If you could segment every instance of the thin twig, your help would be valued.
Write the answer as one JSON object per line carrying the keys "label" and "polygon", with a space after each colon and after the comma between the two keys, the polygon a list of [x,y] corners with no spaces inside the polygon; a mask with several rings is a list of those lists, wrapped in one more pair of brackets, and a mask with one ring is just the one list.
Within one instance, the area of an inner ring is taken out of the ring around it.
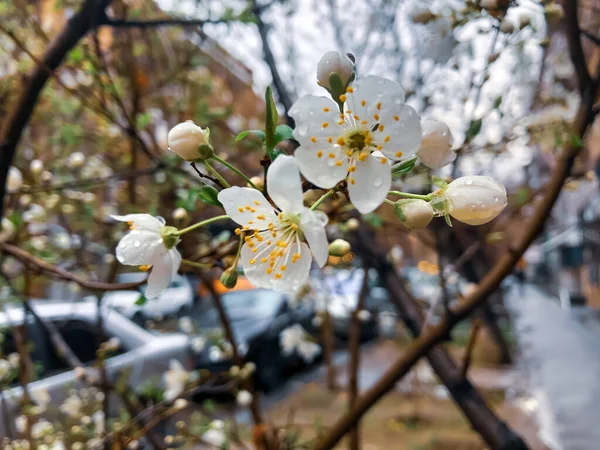
{"label": "thin twig", "polygon": [[481,322],[478,320],[473,320],[468,342],[464,356],[463,360],[462,369],[462,374],[463,378],[466,378],[472,359],[472,355],[475,345],[481,326]]}

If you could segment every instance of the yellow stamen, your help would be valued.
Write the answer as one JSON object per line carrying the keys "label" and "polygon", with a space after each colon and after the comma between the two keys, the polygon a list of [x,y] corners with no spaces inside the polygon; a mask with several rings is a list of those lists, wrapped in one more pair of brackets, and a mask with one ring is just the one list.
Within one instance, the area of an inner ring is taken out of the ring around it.
{"label": "yellow stamen", "polygon": [[335,153],[331,152],[328,154],[328,157],[332,159],[336,157]]}
{"label": "yellow stamen", "polygon": [[346,92],[349,93],[353,93],[354,91],[354,89],[350,86],[349,85],[346,89]]}
{"label": "yellow stamen", "polygon": [[316,139],[317,140],[315,136],[313,136],[310,138],[311,142],[316,143]]}
{"label": "yellow stamen", "polygon": [[374,114],[373,116],[375,121],[376,120],[378,121],[380,118],[378,114]]}
{"label": "yellow stamen", "polygon": [[379,132],[383,132],[384,130],[384,125],[382,124],[381,123],[378,127]]}
{"label": "yellow stamen", "polygon": [[248,262],[252,265],[256,263],[256,259],[254,258],[253,258]]}
{"label": "yellow stamen", "polygon": [[245,212],[244,211],[244,208],[242,207],[238,207],[238,211],[241,213]]}
{"label": "yellow stamen", "polygon": [[368,121],[367,120],[363,120],[362,122],[361,120],[361,124],[366,125],[368,124]]}
{"label": "yellow stamen", "polygon": [[267,273],[265,274],[271,274],[273,270],[272,267],[268,267],[265,272]]}
{"label": "yellow stamen", "polygon": [[341,137],[338,137],[337,142],[338,145],[343,146],[345,145],[345,141],[343,137],[339,136]]}
{"label": "yellow stamen", "polygon": [[397,116],[393,116],[393,117],[395,121],[399,121],[401,119]]}
{"label": "yellow stamen", "polygon": [[141,265],[143,266],[139,266],[139,269],[144,272],[145,272],[151,269],[152,266],[150,265]]}
{"label": "yellow stamen", "polygon": [[317,153],[317,157],[320,158],[323,156],[323,153],[320,149]]}
{"label": "yellow stamen", "polygon": [[258,200],[254,200],[254,204],[257,206],[260,206],[260,202]]}
{"label": "yellow stamen", "polygon": [[367,101],[363,100],[362,99],[361,104],[363,107],[366,106],[366,102]]}
{"label": "yellow stamen", "polygon": [[382,103],[380,102],[379,101],[376,105],[376,109],[379,110],[381,110]]}
{"label": "yellow stamen", "polygon": [[398,151],[395,153],[396,158],[397,157],[398,158],[402,157],[403,153],[404,152]]}
{"label": "yellow stamen", "polygon": [[345,94],[343,94],[339,96],[339,99],[341,102],[345,102],[347,98]]}
{"label": "yellow stamen", "polygon": [[282,277],[283,276],[279,273],[278,273],[273,276],[277,279],[281,279]]}
{"label": "yellow stamen", "polygon": [[241,233],[241,229],[240,228],[236,228],[235,230],[235,234],[238,235],[242,234]]}
{"label": "yellow stamen", "polygon": [[381,158],[380,163],[382,164],[386,164],[388,162],[387,158]]}
{"label": "yellow stamen", "polygon": [[280,268],[281,273],[282,272],[285,271],[287,267],[286,265],[282,265]]}
{"label": "yellow stamen", "polygon": [[349,178],[349,180],[350,184],[354,185],[355,183],[355,182],[354,178]]}
{"label": "yellow stamen", "polygon": [[353,165],[348,167],[348,172],[353,173],[356,169],[357,168]]}
{"label": "yellow stamen", "polygon": [[328,137],[328,142],[331,144],[333,142],[333,138],[331,137],[332,136]]}
{"label": "yellow stamen", "polygon": [[389,135],[384,138],[384,142],[386,142],[386,143],[390,141],[390,137]]}
{"label": "yellow stamen", "polygon": [[327,107],[324,107],[323,110],[324,112],[328,112],[331,110]]}
{"label": "yellow stamen", "polygon": [[358,159],[359,161],[364,162],[366,159],[368,155],[368,153],[364,152],[365,153],[360,153],[358,157]]}
{"label": "yellow stamen", "polygon": [[342,161],[340,160],[339,160],[335,162],[335,165],[339,167],[340,166],[342,165]]}
{"label": "yellow stamen", "polygon": [[327,128],[329,125],[329,123],[327,122],[323,122],[322,127],[323,128]]}

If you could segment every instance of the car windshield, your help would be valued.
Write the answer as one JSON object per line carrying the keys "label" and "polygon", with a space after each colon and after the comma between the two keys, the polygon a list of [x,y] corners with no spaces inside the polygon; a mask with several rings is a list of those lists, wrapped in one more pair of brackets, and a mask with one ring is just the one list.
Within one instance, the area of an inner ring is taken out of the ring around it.
{"label": "car windshield", "polygon": [[250,290],[235,291],[224,294],[222,300],[224,308],[233,316],[240,317],[244,315],[249,316],[255,316],[266,317],[275,315],[284,299],[281,294],[274,291],[261,289],[254,289]]}
{"label": "car windshield", "polygon": [[[116,279],[118,283],[124,283],[141,282],[145,280],[147,276],[147,273],[141,272],[128,272],[119,274]],[[176,275],[169,286],[169,288],[177,288],[183,286],[183,277],[179,275]],[[141,285],[136,289],[143,291],[145,290],[146,284]]]}

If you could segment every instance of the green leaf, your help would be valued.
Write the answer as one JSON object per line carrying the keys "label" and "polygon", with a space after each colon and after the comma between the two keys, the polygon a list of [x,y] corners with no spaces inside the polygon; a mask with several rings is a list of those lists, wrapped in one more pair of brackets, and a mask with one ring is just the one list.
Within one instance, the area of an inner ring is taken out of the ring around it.
{"label": "green leaf", "polygon": [[240,132],[235,139],[235,141],[240,141],[247,137],[250,133],[256,136],[264,142],[266,137],[264,132],[261,130],[246,130],[241,132]]}
{"label": "green leaf", "polygon": [[150,123],[151,118],[149,113],[140,113],[136,118],[136,124],[138,129],[143,130],[147,128]]}
{"label": "green leaf", "polygon": [[399,163],[393,166],[392,167],[392,177],[396,177],[409,172],[413,169],[416,163],[418,157],[414,156],[413,157],[405,161]]}
{"label": "green leaf", "polygon": [[277,123],[278,119],[278,115],[271,88],[267,87],[265,95],[266,107],[265,134],[265,143],[268,150],[275,148],[275,136]]}
{"label": "green leaf", "polygon": [[479,134],[480,131],[482,126],[482,119],[480,118],[471,122],[466,134],[466,140],[469,141],[474,137]]}
{"label": "green leaf", "polygon": [[293,139],[293,132],[291,128],[287,125],[285,124],[281,124],[276,127],[274,139],[274,145],[276,145],[285,140],[292,139]]}
{"label": "green leaf", "polygon": [[515,195],[515,202],[520,206],[524,205],[527,202],[529,198],[529,189],[524,187],[520,189],[519,189]]}
{"label": "green leaf", "polygon": [[403,222],[407,221],[406,220],[406,216],[402,208],[401,204],[398,204],[394,205],[394,212],[399,219]]}
{"label": "green leaf", "polygon": [[495,99],[494,104],[494,109],[498,109],[500,106],[502,102],[502,96],[499,96]]}
{"label": "green leaf", "polygon": [[221,202],[218,199],[218,191],[213,186],[205,185],[201,189],[198,195],[201,200],[208,204],[216,206],[222,206]]}
{"label": "green leaf", "polygon": [[70,64],[74,64],[78,63],[82,60],[84,56],[83,49],[80,47],[76,47],[69,53],[68,57],[68,61]]}
{"label": "green leaf", "polygon": [[584,146],[584,142],[580,135],[576,134],[572,134],[571,137],[571,145],[576,149],[580,149]]}
{"label": "green leaf", "polygon": [[141,294],[139,298],[135,301],[135,304],[139,306],[142,306],[146,304],[147,300],[146,296],[143,294]]}

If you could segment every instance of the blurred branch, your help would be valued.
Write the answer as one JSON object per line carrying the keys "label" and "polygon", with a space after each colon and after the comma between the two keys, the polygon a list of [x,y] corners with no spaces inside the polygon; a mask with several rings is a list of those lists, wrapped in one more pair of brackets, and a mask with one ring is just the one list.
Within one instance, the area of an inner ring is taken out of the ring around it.
{"label": "blurred branch", "polygon": [[263,22],[261,13],[263,9],[255,5],[252,10],[253,14],[255,15],[257,27],[261,38],[264,57],[265,61],[269,68],[278,98],[284,108],[287,122],[290,127],[294,128],[294,122],[289,113],[293,103],[290,95],[282,79],[278,69],[277,64],[268,39],[269,32],[268,25]]}
{"label": "blurred branch", "polygon": [[568,1],[564,1],[563,5],[565,13],[565,19],[567,26],[567,36],[570,56],[578,79],[578,85],[581,93],[590,84],[591,80],[590,75],[588,71],[584,53],[581,41],[581,31],[578,19],[578,0],[572,0]]}
{"label": "blurred branch", "polygon": [[58,267],[46,262],[39,258],[13,245],[5,243],[0,243],[0,252],[13,256],[30,268],[45,273],[51,277],[74,282],[83,287],[92,290],[108,291],[121,290],[129,290],[135,288],[146,282],[145,280],[141,282],[123,283],[119,284],[113,283],[107,283],[84,279],[62,268]]}
{"label": "blurred branch", "polygon": [[466,379],[468,371],[472,359],[472,355],[475,345],[481,326],[481,322],[479,320],[475,320],[472,322],[472,326],[467,346],[465,352],[463,360],[462,368],[462,376]]}
{"label": "blurred branch", "polygon": [[[6,182],[9,170],[14,157],[17,145],[24,129],[28,123],[40,94],[53,71],[60,65],[67,54],[89,30],[93,28],[99,12],[103,11],[111,2],[111,0],[85,0],[80,9],[70,18],[62,31],[50,45],[41,60],[44,65],[37,65],[29,75],[20,93],[4,119],[0,132],[0,217],[4,216],[4,199],[6,191]],[[50,74],[46,69],[50,69]]]}
{"label": "blurred branch", "polygon": [[600,46],[600,37],[596,36],[588,31],[586,30],[580,30],[581,34],[591,41],[595,44]]}
{"label": "blurred branch", "polygon": [[139,28],[143,29],[164,27],[169,26],[194,27],[201,27],[207,24],[214,24],[229,23],[238,19],[218,19],[214,20],[210,19],[197,19],[171,18],[147,20],[139,20],[117,19],[110,18],[105,15],[98,23],[99,26],[110,26],[116,28]]}

